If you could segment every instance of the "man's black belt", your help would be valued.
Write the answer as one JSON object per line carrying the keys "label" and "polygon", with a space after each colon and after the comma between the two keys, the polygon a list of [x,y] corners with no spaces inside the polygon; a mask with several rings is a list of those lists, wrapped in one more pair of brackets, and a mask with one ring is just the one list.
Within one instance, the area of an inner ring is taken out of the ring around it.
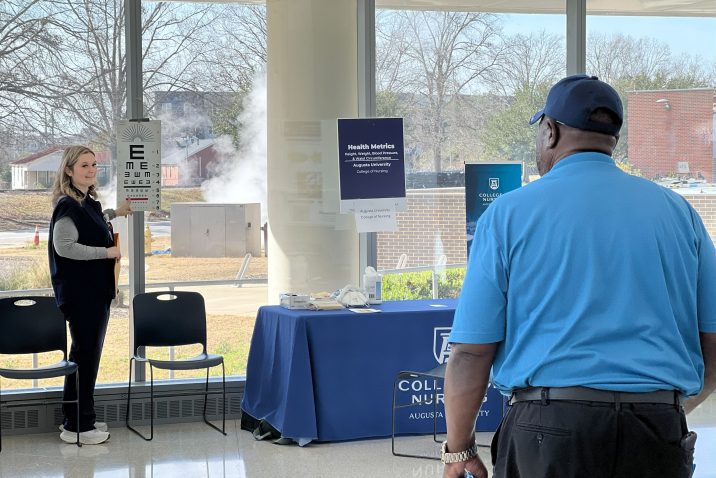
{"label": "man's black belt", "polygon": [[683,402],[684,398],[680,392],[675,390],[664,390],[644,393],[626,392],[619,392],[600,390],[584,387],[558,387],[554,388],[542,387],[532,387],[534,388],[521,389],[513,391],[509,404],[527,401],[538,401],[545,403],[554,400],[584,401],[612,403],[618,404],[623,403],[639,403],[672,404],[678,406]]}

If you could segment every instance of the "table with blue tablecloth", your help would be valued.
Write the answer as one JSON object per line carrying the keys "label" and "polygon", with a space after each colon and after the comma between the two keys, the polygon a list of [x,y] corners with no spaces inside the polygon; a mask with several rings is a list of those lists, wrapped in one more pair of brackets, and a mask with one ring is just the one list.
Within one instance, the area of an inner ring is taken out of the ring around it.
{"label": "table with blue tablecloth", "polygon": [[[335,441],[390,436],[393,386],[396,375],[403,370],[427,371],[445,361],[449,353],[447,338],[452,324],[456,299],[383,302],[375,307],[379,313],[359,314],[348,310],[326,311],[290,310],[277,306],[264,306],[259,309],[248,359],[246,383],[241,411],[258,420],[266,420],[285,437],[304,443],[311,441]],[[401,400],[409,402],[427,398],[429,405],[401,408],[396,418],[397,433],[432,433],[433,425],[431,400],[434,386],[432,379],[401,383]],[[495,430],[502,416],[502,399],[496,390],[490,388],[477,429]],[[438,404],[442,430],[445,424],[442,415],[442,383],[440,383]]]}

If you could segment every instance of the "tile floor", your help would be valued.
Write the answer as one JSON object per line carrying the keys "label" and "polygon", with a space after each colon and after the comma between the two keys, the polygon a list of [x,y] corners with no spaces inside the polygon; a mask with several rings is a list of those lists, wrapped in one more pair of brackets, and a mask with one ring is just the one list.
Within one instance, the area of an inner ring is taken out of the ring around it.
{"label": "tile floor", "polygon": [[[294,445],[282,446],[255,441],[250,433],[240,430],[238,421],[227,421],[228,436],[224,437],[202,423],[158,425],[153,442],[145,442],[120,426],[111,429],[112,436],[107,445],[77,447],[60,442],[59,433],[4,437],[0,463],[0,478],[83,478],[87,477],[110,478],[285,478],[293,477],[318,478],[340,477],[361,478],[430,478],[442,476],[442,467],[438,461],[398,457],[391,455],[389,439],[381,439],[329,444],[313,444],[303,448]],[[697,449],[695,478],[716,478],[716,395],[689,417],[691,427],[699,434]],[[437,454],[437,446],[430,437],[401,437],[397,448],[402,451]],[[492,434],[480,434],[478,441],[489,444]],[[489,461],[489,450],[483,448],[483,458]]]}

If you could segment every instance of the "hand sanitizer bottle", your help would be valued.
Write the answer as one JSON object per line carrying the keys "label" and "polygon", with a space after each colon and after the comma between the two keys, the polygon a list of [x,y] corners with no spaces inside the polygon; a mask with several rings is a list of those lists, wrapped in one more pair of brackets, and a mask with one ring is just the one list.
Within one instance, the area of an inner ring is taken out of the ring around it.
{"label": "hand sanitizer bottle", "polygon": [[368,299],[367,304],[382,304],[382,275],[377,272],[374,268],[369,266],[365,269],[365,273],[363,277],[363,286],[366,291]]}

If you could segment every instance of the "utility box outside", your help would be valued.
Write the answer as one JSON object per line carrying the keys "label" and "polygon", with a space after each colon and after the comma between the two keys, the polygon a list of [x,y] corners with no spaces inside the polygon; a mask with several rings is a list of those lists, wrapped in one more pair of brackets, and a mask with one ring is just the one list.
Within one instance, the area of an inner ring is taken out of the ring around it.
{"label": "utility box outside", "polygon": [[171,208],[171,247],[173,256],[208,257],[243,257],[247,252],[258,258],[261,254],[261,246],[260,203],[238,204],[222,204],[188,202],[184,203],[172,203]]}

